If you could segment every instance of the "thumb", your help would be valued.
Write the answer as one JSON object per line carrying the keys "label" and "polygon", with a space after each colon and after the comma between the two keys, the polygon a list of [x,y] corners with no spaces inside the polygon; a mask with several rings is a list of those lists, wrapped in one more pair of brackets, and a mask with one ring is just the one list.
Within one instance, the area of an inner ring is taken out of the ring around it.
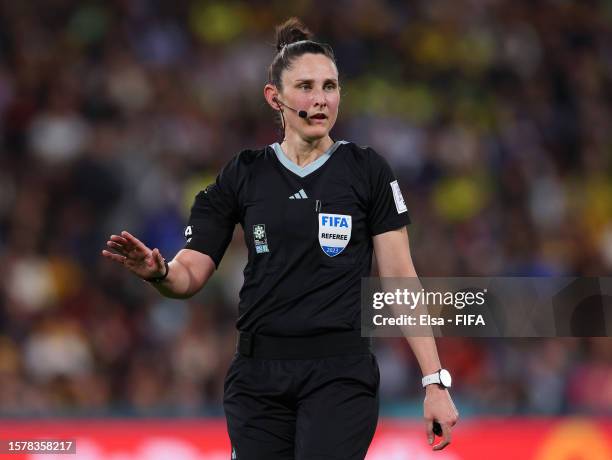
{"label": "thumb", "polygon": [[153,269],[159,270],[163,265],[163,261],[162,261],[160,266],[160,253],[158,249],[159,248],[154,248],[151,252],[151,265]]}
{"label": "thumb", "polygon": [[429,445],[432,445],[434,441],[433,424],[433,420],[427,420],[426,423],[426,427],[427,437]]}
{"label": "thumb", "polygon": [[150,257],[150,261],[147,260],[147,265],[151,266],[152,268],[156,268],[157,264],[157,252],[158,252],[157,248],[155,248],[151,250]]}
{"label": "thumb", "polygon": [[165,264],[164,259],[159,250],[160,249],[155,248],[156,254],[155,259],[157,266],[157,267],[162,273],[165,272]]}

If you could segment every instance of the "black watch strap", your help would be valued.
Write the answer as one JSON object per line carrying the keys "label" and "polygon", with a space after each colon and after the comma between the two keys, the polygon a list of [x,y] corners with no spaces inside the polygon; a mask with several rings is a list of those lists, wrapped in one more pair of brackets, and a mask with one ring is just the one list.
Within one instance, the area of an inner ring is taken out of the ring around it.
{"label": "black watch strap", "polygon": [[164,275],[157,277],[150,278],[146,278],[145,281],[152,283],[159,283],[166,279],[168,275],[169,271],[169,266],[168,262],[164,259],[164,264],[166,269]]}

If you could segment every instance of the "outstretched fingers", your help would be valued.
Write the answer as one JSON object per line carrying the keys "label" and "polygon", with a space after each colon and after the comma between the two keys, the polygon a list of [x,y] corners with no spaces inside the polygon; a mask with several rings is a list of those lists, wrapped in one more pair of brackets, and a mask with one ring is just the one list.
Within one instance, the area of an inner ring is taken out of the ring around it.
{"label": "outstretched fingers", "polygon": [[102,250],[102,255],[107,258],[122,265],[140,277],[145,279],[162,274],[166,274],[165,261],[158,248],[151,250],[137,238],[125,230],[118,235],[111,235],[106,243],[107,247]]}
{"label": "outstretched fingers", "polygon": [[110,239],[107,243],[108,248],[109,248],[123,255],[127,252],[125,246],[115,242],[111,240]]}
{"label": "outstretched fingers", "polygon": [[126,256],[119,254],[114,253],[107,250],[102,250],[102,255],[107,258],[116,262],[123,264],[125,264],[126,258]]}
{"label": "outstretched fingers", "polygon": [[130,250],[137,250],[142,253],[147,253],[148,249],[140,240],[126,231],[121,231],[121,235],[126,241],[125,246]]}
{"label": "outstretched fingers", "polygon": [[102,253],[104,256],[116,261],[129,265],[133,262],[138,263],[142,262],[150,252],[148,248],[139,240],[128,232],[123,230],[120,235],[111,235],[108,241],[106,250]]}

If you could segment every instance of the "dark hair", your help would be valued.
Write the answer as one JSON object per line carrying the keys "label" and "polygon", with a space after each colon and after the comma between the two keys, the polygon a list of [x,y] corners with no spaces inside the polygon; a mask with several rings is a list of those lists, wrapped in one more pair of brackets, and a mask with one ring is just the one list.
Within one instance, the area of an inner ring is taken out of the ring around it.
{"label": "dark hair", "polygon": [[269,68],[269,82],[276,86],[277,88],[282,89],[281,75],[284,70],[289,68],[294,60],[302,55],[307,53],[318,54],[323,54],[329,58],[336,64],[335,57],[333,51],[329,45],[316,42],[312,40],[313,35],[307,27],[296,17],[292,17],[276,27],[276,48],[277,52]]}

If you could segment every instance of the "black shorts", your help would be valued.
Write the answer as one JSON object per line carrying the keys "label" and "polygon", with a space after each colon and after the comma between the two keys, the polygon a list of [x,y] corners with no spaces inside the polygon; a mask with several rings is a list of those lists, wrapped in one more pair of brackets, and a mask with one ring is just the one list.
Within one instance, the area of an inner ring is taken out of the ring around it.
{"label": "black shorts", "polygon": [[224,406],[232,449],[232,460],[283,460],[364,459],[377,425],[379,401],[378,394],[380,376],[376,359],[373,354],[367,353],[309,359],[262,359],[236,354],[227,373],[224,389]]}

